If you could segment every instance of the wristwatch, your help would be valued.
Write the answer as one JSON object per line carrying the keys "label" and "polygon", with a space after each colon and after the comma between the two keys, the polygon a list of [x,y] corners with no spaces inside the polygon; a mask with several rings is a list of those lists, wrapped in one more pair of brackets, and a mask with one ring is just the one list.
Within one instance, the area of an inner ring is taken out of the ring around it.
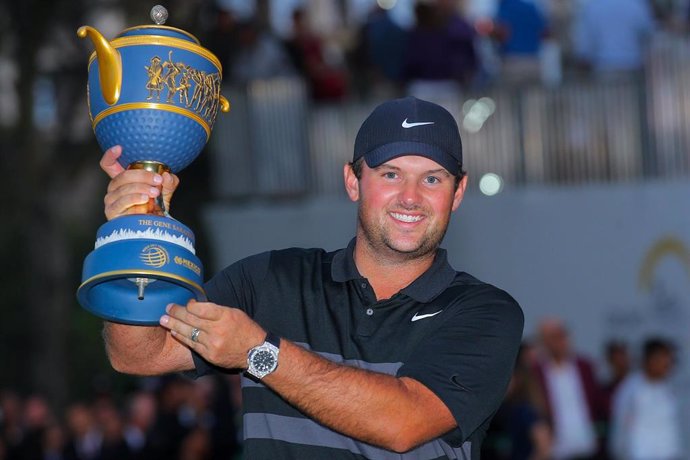
{"label": "wristwatch", "polygon": [[262,344],[252,348],[248,353],[247,361],[248,365],[247,373],[259,379],[261,379],[275,371],[278,365],[278,359],[280,342],[280,338],[269,331],[264,341]]}

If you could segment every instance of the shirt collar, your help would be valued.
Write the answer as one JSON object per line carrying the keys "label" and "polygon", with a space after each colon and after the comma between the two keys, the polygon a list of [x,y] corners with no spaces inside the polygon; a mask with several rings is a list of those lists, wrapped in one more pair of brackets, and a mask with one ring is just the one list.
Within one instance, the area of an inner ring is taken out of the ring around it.
{"label": "shirt collar", "polygon": [[[447,261],[447,253],[445,249],[439,248],[430,268],[400,292],[412,298],[417,301],[426,303],[434,299],[448,287],[456,276],[456,272]],[[331,270],[331,276],[335,282],[343,282],[364,279],[358,271],[354,259],[354,250],[356,238],[352,238],[347,247],[336,252],[333,258]]]}

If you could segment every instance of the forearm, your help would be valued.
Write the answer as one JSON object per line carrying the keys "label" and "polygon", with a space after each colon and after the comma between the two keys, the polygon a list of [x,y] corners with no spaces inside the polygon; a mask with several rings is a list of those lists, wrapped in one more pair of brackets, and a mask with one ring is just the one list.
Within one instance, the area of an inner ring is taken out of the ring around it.
{"label": "forearm", "polygon": [[[115,370],[125,373],[139,375],[151,375],[184,370],[191,366],[184,364],[184,360],[180,359],[181,355],[170,342],[169,335],[167,331],[159,326],[137,326],[114,323],[105,321],[103,333],[107,354],[111,364]],[[188,361],[191,362],[191,355]]]}
{"label": "forearm", "polygon": [[339,432],[362,441],[400,452],[406,451],[419,444],[436,437],[454,428],[455,422],[447,407],[428,389],[415,380],[391,376],[333,363],[283,339],[277,371],[264,379],[265,383],[293,405],[315,420]]}

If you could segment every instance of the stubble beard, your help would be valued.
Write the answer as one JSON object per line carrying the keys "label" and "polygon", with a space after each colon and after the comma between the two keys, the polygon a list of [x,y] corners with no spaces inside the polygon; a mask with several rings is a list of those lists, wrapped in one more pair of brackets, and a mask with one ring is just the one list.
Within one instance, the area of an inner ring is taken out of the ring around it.
{"label": "stubble beard", "polygon": [[446,233],[450,216],[450,211],[445,224],[446,225],[439,225],[435,228],[429,230],[424,233],[419,240],[417,245],[411,248],[402,248],[396,242],[387,228],[383,220],[371,221],[365,218],[364,206],[360,205],[358,211],[359,234],[366,240],[366,244],[379,256],[392,262],[407,262],[426,258],[434,254],[439,247]]}

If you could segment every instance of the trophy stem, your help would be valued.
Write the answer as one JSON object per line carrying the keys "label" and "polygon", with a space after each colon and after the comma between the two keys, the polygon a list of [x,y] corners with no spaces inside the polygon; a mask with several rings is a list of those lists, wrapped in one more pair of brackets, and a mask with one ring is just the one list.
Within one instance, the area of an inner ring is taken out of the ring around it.
{"label": "trophy stem", "polygon": [[137,285],[138,300],[144,300],[144,294],[146,286],[156,280],[152,278],[146,278],[138,277],[130,280],[135,283],[136,287]]}
{"label": "trophy stem", "polygon": [[[171,172],[170,168],[166,165],[162,163],[154,161],[148,161],[138,161],[129,165],[128,169],[142,169],[161,175],[165,172]],[[147,208],[147,214],[153,214],[161,216],[167,216],[169,215],[164,203],[162,191],[162,186],[158,187],[161,192],[158,197],[150,199]]]}

